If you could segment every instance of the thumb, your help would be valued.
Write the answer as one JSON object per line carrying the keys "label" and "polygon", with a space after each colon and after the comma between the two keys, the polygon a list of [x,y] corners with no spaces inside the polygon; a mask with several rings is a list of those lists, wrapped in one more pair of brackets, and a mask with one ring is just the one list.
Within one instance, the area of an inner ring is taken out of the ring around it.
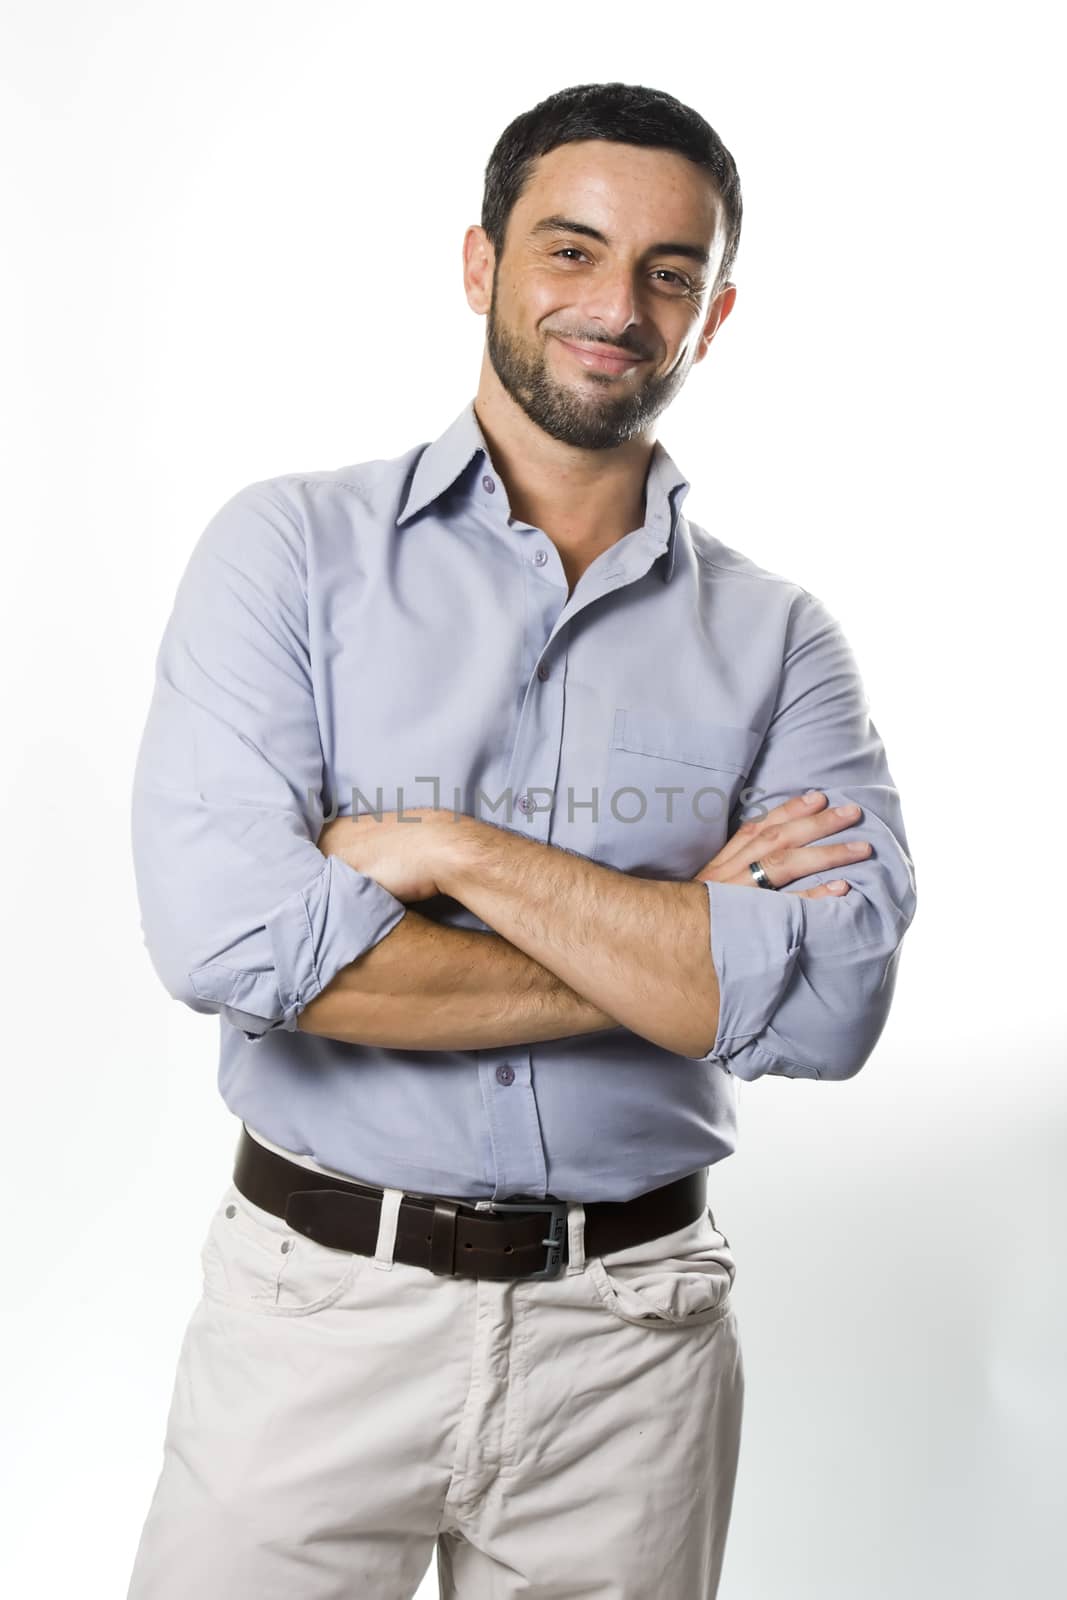
{"label": "thumb", "polygon": [[845,880],[838,879],[806,890],[785,890],[781,892],[791,893],[798,896],[812,899],[829,897],[840,898],[849,892],[850,886]]}

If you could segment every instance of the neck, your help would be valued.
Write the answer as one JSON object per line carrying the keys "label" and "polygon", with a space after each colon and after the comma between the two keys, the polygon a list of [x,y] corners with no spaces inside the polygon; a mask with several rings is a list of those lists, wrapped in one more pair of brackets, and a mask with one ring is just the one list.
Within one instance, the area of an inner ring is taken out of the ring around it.
{"label": "neck", "polygon": [[545,531],[566,559],[583,569],[602,551],[645,522],[645,482],[655,442],[640,436],[607,451],[586,451],[554,439],[535,425],[496,382],[495,390],[482,381],[473,406],[497,471],[504,481],[513,518]]}

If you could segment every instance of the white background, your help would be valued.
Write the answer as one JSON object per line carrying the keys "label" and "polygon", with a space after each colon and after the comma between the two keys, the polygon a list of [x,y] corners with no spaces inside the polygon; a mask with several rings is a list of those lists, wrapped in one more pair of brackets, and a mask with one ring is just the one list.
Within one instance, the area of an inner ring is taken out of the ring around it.
{"label": "white background", "polygon": [[479,213],[484,161],[510,118],[567,84],[618,79],[666,89],[704,113],[738,160],[745,206],[735,309],[659,430],[692,484],[686,515],[823,599],[849,633],[902,798],[920,891],[890,1023],[856,1080],[742,1082],[740,1149],[709,1174],[709,1197],[739,1261],[735,1296],[747,1372],[745,1438],[720,1600],[931,1600],[1053,1596],[1062,1577],[1065,1401],[1063,837],[1063,515],[1053,451],[1063,437],[1063,145],[1050,8],[966,5],[435,6],[163,2],[6,6],[2,26],[3,371],[4,1069],[5,1538],[8,1593],[121,1597],[155,1478],[180,1335],[199,1290],[198,1250],[238,1132],[215,1087],[217,1024],[170,1001],[142,949],[128,837],[129,786],[159,637],[192,541],[225,498],[259,477],[392,455],[436,436],[475,389],[484,327],[462,297],[460,240]]}

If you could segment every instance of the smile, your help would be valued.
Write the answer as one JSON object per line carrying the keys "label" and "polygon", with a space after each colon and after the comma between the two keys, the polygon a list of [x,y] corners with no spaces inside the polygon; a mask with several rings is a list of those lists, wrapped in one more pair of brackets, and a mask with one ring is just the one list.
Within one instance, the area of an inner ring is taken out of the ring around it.
{"label": "smile", "polygon": [[557,336],[553,335],[576,360],[588,370],[601,372],[615,375],[627,372],[642,363],[644,359],[625,352],[612,351],[607,347],[594,346],[589,348],[574,344]]}

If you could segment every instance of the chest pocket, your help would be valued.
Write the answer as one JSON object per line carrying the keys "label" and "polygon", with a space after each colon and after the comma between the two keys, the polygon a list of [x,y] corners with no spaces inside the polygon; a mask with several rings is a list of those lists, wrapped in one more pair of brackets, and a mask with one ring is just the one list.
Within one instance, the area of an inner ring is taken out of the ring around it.
{"label": "chest pocket", "polygon": [[624,871],[679,880],[691,878],[726,842],[729,817],[762,741],[760,732],[743,726],[679,719],[656,711],[619,708],[615,713],[603,784],[599,792],[595,859]]}

